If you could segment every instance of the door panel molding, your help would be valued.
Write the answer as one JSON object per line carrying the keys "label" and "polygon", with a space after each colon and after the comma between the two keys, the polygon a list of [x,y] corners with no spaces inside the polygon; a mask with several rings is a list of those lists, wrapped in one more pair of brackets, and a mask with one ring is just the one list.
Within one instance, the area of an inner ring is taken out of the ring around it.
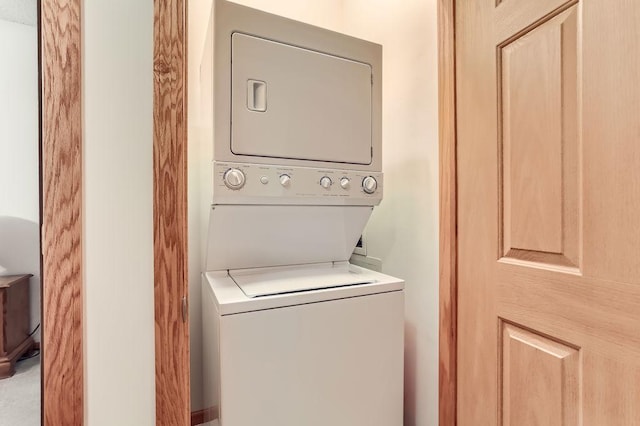
{"label": "door panel molding", "polygon": [[[579,119],[579,57],[577,4],[559,10],[552,16],[531,25],[527,31],[497,46],[497,86],[499,206],[499,257],[508,262],[565,270],[570,273],[579,273],[581,242],[579,227],[581,213],[580,202],[580,144],[578,127]],[[531,95],[524,98],[520,96],[521,90],[531,90]]]}
{"label": "door panel molding", "polygon": [[153,201],[155,340],[156,390],[156,425],[189,425],[191,421],[188,305],[187,234],[187,87],[186,0],[154,0],[154,52],[153,149],[154,197]]}
{"label": "door panel molding", "polygon": [[66,425],[82,425],[84,420],[83,370],[84,366],[83,345],[83,229],[82,206],[83,202],[82,135],[82,99],[81,0],[41,0],[39,16],[40,25],[39,44],[41,87],[41,158],[42,282],[42,393],[43,424],[47,426]]}
{"label": "door panel molding", "polygon": [[439,426],[452,426],[456,424],[457,378],[457,231],[456,154],[455,39],[455,0],[438,0],[438,71],[439,99],[439,280]]}
{"label": "door panel molding", "polygon": [[[533,2],[525,0],[505,0],[497,8],[495,18],[499,29],[495,36],[497,44],[503,44],[508,43],[510,39],[530,30],[537,25],[550,19],[579,2],[579,0],[541,0]],[[534,18],[532,22],[532,15]]]}
{"label": "door panel molding", "polygon": [[581,373],[581,349],[530,330],[502,320],[500,326],[499,376],[500,374],[499,420],[498,425],[526,425],[530,424],[561,425],[578,425],[581,418],[581,396],[582,392]]}

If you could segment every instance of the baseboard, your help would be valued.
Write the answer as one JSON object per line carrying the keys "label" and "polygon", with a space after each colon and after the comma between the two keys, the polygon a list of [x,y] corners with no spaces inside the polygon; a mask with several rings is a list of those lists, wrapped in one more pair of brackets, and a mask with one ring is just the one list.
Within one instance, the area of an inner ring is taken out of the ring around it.
{"label": "baseboard", "polygon": [[191,415],[191,426],[194,426],[218,419],[218,407],[212,407],[192,412]]}

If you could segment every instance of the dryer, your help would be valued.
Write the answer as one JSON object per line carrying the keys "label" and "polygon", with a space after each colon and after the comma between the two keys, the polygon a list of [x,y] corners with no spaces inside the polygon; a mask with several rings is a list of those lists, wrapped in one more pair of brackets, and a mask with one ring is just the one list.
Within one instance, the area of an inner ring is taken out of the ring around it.
{"label": "dryer", "polygon": [[382,46],[221,0],[214,1],[201,67],[202,109],[207,120],[203,146],[207,173],[202,185],[207,212],[202,282],[204,401],[221,426],[393,426],[402,424],[403,388],[404,281],[352,265],[347,262],[374,208],[382,199],[384,183],[381,168],[381,88]]}

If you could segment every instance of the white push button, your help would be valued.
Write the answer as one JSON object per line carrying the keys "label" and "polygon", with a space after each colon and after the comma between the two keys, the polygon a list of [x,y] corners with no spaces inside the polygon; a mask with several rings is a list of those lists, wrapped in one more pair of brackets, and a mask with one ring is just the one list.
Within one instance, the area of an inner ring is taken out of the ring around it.
{"label": "white push button", "polygon": [[267,176],[263,176],[260,178],[260,182],[265,185],[269,183],[269,180]]}

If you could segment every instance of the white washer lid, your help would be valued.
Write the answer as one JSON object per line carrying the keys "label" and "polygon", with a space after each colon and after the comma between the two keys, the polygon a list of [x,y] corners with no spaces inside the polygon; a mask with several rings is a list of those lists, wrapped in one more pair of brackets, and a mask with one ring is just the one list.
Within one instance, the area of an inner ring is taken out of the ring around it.
{"label": "white washer lid", "polygon": [[286,268],[252,269],[229,271],[230,276],[246,296],[250,298],[323,289],[375,283],[375,279],[359,270],[352,269],[346,264],[338,267],[316,266],[307,266],[295,268]]}

